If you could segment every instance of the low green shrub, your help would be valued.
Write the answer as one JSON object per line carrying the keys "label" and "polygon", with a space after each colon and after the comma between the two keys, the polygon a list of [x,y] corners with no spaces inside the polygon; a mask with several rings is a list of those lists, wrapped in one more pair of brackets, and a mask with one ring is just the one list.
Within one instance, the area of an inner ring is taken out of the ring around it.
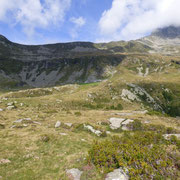
{"label": "low green shrub", "polygon": [[[129,172],[130,179],[177,179],[177,169],[175,165],[176,161],[172,159],[166,150],[166,148],[168,145],[167,140],[164,139],[161,133],[145,132],[136,132],[133,134],[126,133],[121,137],[115,136],[111,139],[100,142],[94,142],[88,154],[88,158],[89,163],[93,163],[100,171],[106,173],[114,170],[120,167],[127,168]],[[172,143],[169,141],[170,145]]]}
{"label": "low green shrub", "polygon": [[75,112],[74,115],[79,116],[83,115],[80,113],[82,112]]}

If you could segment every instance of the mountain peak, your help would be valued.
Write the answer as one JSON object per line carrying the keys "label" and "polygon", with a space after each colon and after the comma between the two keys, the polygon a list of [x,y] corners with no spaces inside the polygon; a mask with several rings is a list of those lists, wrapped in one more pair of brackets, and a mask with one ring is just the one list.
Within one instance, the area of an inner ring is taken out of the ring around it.
{"label": "mountain peak", "polygon": [[0,34],[0,41],[6,41],[7,43],[8,39],[6,37]]}
{"label": "mountain peak", "polygon": [[156,36],[166,39],[170,38],[168,39],[180,38],[180,25],[179,27],[173,26],[167,26],[169,27],[159,28],[152,33],[151,35],[154,36]]}

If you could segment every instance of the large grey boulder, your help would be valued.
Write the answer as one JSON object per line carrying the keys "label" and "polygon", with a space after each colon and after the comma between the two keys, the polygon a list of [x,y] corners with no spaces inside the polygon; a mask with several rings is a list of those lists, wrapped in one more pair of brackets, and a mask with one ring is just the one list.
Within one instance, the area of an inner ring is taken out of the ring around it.
{"label": "large grey boulder", "polygon": [[120,118],[110,118],[109,120],[110,124],[110,128],[113,130],[117,130],[116,129],[122,128],[122,130],[130,130],[128,126],[128,124],[133,122],[135,120]]}
{"label": "large grey boulder", "polygon": [[78,169],[73,168],[73,169],[66,170],[66,173],[70,180],[80,180],[80,178],[83,172]]}
{"label": "large grey boulder", "polygon": [[108,173],[105,179],[106,180],[128,180],[129,178],[127,169],[126,172],[121,168],[118,169],[117,169],[110,173]]}
{"label": "large grey boulder", "polygon": [[114,130],[117,129],[119,129],[121,127],[121,123],[126,119],[123,118],[110,118],[109,120],[110,124],[110,128]]}

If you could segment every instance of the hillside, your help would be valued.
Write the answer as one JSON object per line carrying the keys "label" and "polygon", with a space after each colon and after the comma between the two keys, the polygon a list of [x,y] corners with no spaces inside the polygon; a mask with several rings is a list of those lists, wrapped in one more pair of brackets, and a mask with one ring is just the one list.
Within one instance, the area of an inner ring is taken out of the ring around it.
{"label": "hillside", "polygon": [[109,180],[121,178],[127,179],[180,179],[180,173],[180,87],[180,49],[179,28],[170,27],[160,29],[148,36],[139,40],[127,42],[123,41],[97,44],[86,42],[80,42],[34,46],[28,46],[12,43],[4,37],[0,36],[0,138],[0,179],[17,180],[23,179],[35,180],[33,179],[44,180],[58,179],[65,180],[75,179],[88,180]]}

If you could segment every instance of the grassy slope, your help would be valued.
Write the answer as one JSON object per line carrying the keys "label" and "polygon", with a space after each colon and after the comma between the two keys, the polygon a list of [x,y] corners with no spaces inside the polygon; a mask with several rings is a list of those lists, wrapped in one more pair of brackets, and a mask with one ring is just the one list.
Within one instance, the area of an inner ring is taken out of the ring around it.
{"label": "grassy slope", "polygon": [[[90,179],[99,180],[103,179],[104,174],[96,171],[95,167],[86,168],[86,163],[84,159],[87,155],[87,153],[94,139],[100,141],[105,138],[99,138],[94,135],[87,132],[79,131],[74,132],[75,127],[68,129],[61,127],[55,130],[54,126],[57,120],[64,122],[70,122],[74,124],[88,123],[101,129],[108,130],[107,126],[98,125],[98,122],[106,122],[111,117],[118,117],[120,116],[113,114],[121,110],[106,109],[113,105],[122,104],[124,109],[122,112],[130,112],[133,110],[138,110],[142,108],[141,104],[136,102],[130,103],[124,102],[120,97],[122,89],[127,87],[127,83],[131,83],[143,85],[148,88],[154,84],[158,84],[156,88],[158,87],[160,92],[162,91],[162,84],[172,91],[177,93],[177,98],[179,95],[180,85],[179,76],[180,72],[177,66],[173,64],[166,67],[170,62],[171,58],[167,57],[153,56],[148,57],[136,55],[133,58],[144,60],[146,65],[157,59],[161,59],[159,63],[154,63],[164,68],[162,72],[152,72],[146,77],[141,77],[137,75],[136,67],[140,67],[138,63],[132,63],[132,56],[117,67],[117,72],[109,80],[98,83],[79,85],[68,85],[61,87],[57,90],[52,88],[16,91],[11,93],[0,91],[0,97],[8,97],[8,100],[1,100],[0,108],[6,109],[8,102],[17,101],[15,110],[6,110],[0,113],[0,124],[5,124],[5,129],[0,129],[0,159],[9,159],[12,163],[0,165],[0,175],[5,179],[11,180],[38,179],[68,179],[65,175],[65,170],[76,167],[84,171],[82,179]],[[157,124],[175,128],[180,131],[179,121],[175,118],[167,116],[145,115],[138,114],[130,116],[123,116],[128,118],[141,120],[142,122],[148,120],[153,124]],[[42,124],[38,125],[31,124],[27,127],[23,128],[10,128],[15,120],[29,117]],[[51,139],[46,143],[40,139],[45,135]],[[114,132],[104,139],[109,139],[111,135],[122,135]],[[67,133],[67,136],[63,136],[58,133]],[[80,112],[80,115],[78,116],[76,112]],[[152,91],[151,95],[156,96]],[[113,101],[111,97],[116,97]],[[21,108],[20,103],[24,104]],[[87,94],[91,94],[90,98]],[[89,104],[94,105],[89,107]]]}

